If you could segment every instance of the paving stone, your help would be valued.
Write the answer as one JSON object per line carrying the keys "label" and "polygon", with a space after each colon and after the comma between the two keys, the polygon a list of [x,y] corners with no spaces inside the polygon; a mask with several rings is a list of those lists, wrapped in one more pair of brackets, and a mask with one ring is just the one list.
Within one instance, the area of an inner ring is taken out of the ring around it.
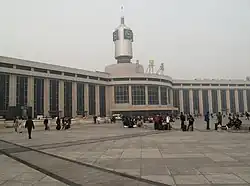
{"label": "paving stone", "polygon": [[167,175],[149,175],[147,176],[142,176],[142,178],[158,182],[165,184],[171,185],[171,186],[175,185],[175,183],[172,177]]}
{"label": "paving stone", "polygon": [[209,175],[205,175],[206,178],[214,184],[242,184],[247,183],[239,177],[233,174],[211,174]]}
{"label": "paving stone", "polygon": [[192,168],[188,168],[178,167],[180,168],[176,167],[172,168],[174,167],[168,167],[169,170],[171,175],[198,175],[202,173],[197,170],[198,169]]}
{"label": "paving stone", "polygon": [[194,184],[192,185],[199,184],[209,184],[209,181],[202,175],[176,175],[175,177],[174,175],[174,179],[177,185],[178,184]]}
{"label": "paving stone", "polygon": [[250,184],[250,174],[248,174],[236,173],[237,175],[238,176],[245,181]]}

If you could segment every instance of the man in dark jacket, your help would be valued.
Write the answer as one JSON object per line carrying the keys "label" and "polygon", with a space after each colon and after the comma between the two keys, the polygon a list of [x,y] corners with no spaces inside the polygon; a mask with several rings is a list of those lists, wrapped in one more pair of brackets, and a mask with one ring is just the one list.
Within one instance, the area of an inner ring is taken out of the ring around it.
{"label": "man in dark jacket", "polygon": [[210,130],[210,128],[209,124],[210,120],[209,115],[210,117],[209,112],[206,113],[208,114],[206,114],[204,119],[207,125],[206,129],[209,130]]}
{"label": "man in dark jacket", "polygon": [[35,129],[34,123],[32,119],[29,117],[25,124],[25,128],[27,128],[29,137],[30,140],[31,138],[31,134],[32,128]]}
{"label": "man in dark jacket", "polygon": [[183,113],[182,111],[180,116],[181,124],[181,130],[184,130],[185,128],[185,122],[186,118],[184,114]]}

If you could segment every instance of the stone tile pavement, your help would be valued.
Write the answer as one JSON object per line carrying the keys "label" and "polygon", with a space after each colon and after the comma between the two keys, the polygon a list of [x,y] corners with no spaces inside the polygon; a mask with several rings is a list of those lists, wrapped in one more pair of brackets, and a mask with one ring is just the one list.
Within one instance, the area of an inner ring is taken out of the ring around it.
{"label": "stone tile pavement", "polygon": [[[105,175],[103,179],[108,176],[95,170],[99,168],[110,171],[110,175],[116,178],[116,185],[120,185],[123,181],[125,185],[156,185],[158,184],[188,186],[194,185],[201,186],[215,185],[226,186],[245,186],[250,185],[250,133],[236,133],[209,131],[210,132],[201,132],[202,127],[206,125],[202,120],[198,120],[195,127],[200,129],[193,132],[172,131],[155,134],[150,134],[143,136],[139,136],[144,132],[150,132],[150,129],[123,129],[119,124],[115,125],[84,126],[68,131],[64,131],[34,132],[32,140],[28,140],[24,133],[20,135],[12,133],[0,135],[0,139],[31,147],[39,150],[39,145],[46,144],[52,144],[45,148],[41,148],[40,151],[68,159],[68,160],[92,166],[94,175]],[[51,170],[57,174],[66,174],[61,171],[69,166],[76,175],[68,179],[74,181],[78,179],[79,170],[83,169],[80,165],[77,167],[71,163],[56,159],[53,161],[48,161]],[[25,159],[39,167],[46,168],[44,164],[38,161],[44,156],[39,152],[20,151],[12,154],[22,159],[24,159],[32,154],[33,160]],[[91,143],[79,144],[78,140],[87,140],[93,138],[102,138],[108,136],[124,135],[128,135],[123,138],[111,140],[112,138],[106,141],[98,140]],[[90,179],[89,185],[98,185],[94,179]],[[137,134],[139,137],[128,137],[130,133]],[[60,146],[61,143],[69,143],[69,146]],[[6,149],[3,144],[0,148]],[[15,148],[9,146],[10,150]],[[134,181],[137,178],[143,179]],[[145,180],[153,181],[151,183]],[[87,172],[79,176],[87,174]],[[120,177],[117,177],[121,173]],[[133,176],[128,178],[127,176]],[[117,180],[123,180],[118,182]]]}
{"label": "stone tile pavement", "polygon": [[54,186],[66,186],[66,184],[62,183],[61,182],[50,177],[42,173],[23,164],[4,155],[0,155],[0,171],[0,185],[3,186],[33,186],[31,185],[43,186],[47,185]]}

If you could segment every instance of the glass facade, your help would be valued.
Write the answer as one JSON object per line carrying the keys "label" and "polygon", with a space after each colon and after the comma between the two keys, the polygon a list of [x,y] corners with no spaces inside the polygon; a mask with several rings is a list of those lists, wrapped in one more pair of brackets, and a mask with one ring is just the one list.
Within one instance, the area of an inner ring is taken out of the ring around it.
{"label": "glass facade", "polygon": [[135,105],[144,105],[146,104],[145,99],[145,86],[143,85],[133,85],[131,86],[132,92],[132,104]]}
{"label": "glass facade", "polygon": [[36,119],[37,115],[44,115],[44,79],[34,78],[34,116]]}
{"label": "glass facade", "polygon": [[53,79],[54,80],[50,80],[50,111],[52,117],[52,115],[54,116],[59,114],[59,80]]}
{"label": "glass facade", "polygon": [[161,87],[160,91],[161,89],[161,104],[163,105],[167,105],[168,103],[168,97],[167,96],[168,92],[166,91],[168,91],[167,87]]}
{"label": "glass facade", "polygon": [[226,94],[226,90],[221,90],[221,106],[222,112],[227,112],[227,105]]}
{"label": "glass facade", "polygon": [[218,99],[217,90],[211,90],[212,98],[213,113],[218,113]]}
{"label": "glass facade", "polygon": [[148,86],[148,104],[151,105],[158,105],[159,103],[159,99],[158,86],[157,86],[152,85]]}
{"label": "glass facade", "polygon": [[82,83],[77,83],[77,114],[79,115],[83,115],[85,110],[84,105],[84,84]]}
{"label": "glass facade", "polygon": [[1,112],[6,112],[8,110],[9,100],[9,75],[1,74],[0,75],[0,113],[2,113],[1,115],[4,115],[4,113]]}
{"label": "glass facade", "polygon": [[16,89],[16,105],[19,106],[27,106],[28,98],[28,77],[21,76],[17,76]]}
{"label": "glass facade", "polygon": [[64,83],[64,116],[68,117],[72,117],[72,82],[66,81]]}
{"label": "glass facade", "polygon": [[101,117],[106,116],[106,97],[105,90],[105,86],[99,86],[99,93],[100,107],[100,115]]}
{"label": "glass facade", "polygon": [[129,86],[127,85],[118,85],[114,86],[115,104],[116,102],[116,104],[129,103]]}
{"label": "glass facade", "polygon": [[179,96],[179,90],[177,89],[173,89],[173,106],[178,108],[179,110],[180,108],[180,102],[179,99],[180,101]]}
{"label": "glass facade", "polygon": [[96,113],[96,104],[95,106],[96,101],[95,96],[96,92],[95,85],[89,84],[89,93],[88,91],[89,95],[89,115],[95,115]]}
{"label": "glass facade", "polygon": [[247,99],[247,103],[248,111],[250,111],[250,90],[246,90]]}
{"label": "glass facade", "polygon": [[200,114],[199,101],[199,90],[195,89],[193,91],[193,109],[194,109],[193,113],[196,114]]}
{"label": "glass facade", "polygon": [[243,90],[239,89],[238,92],[238,96],[239,110],[240,113],[244,113],[245,112],[244,107],[244,101]]}
{"label": "glass facade", "polygon": [[183,103],[184,113],[188,114],[189,112],[190,114],[190,103],[189,94],[189,90],[188,89],[184,89],[183,92]]}
{"label": "glass facade", "polygon": [[232,89],[229,90],[230,96],[230,112],[232,113],[236,113],[236,109],[235,98],[235,91]]}
{"label": "glass facade", "polygon": [[204,113],[202,114],[207,114],[205,113],[209,112],[209,105],[208,94],[208,90],[202,90],[202,94],[203,106],[203,111]]}

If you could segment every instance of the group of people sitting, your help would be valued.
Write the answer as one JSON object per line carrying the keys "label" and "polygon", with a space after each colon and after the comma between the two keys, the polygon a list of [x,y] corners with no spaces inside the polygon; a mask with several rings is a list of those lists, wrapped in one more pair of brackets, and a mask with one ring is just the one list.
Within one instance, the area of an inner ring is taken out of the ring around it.
{"label": "group of people sitting", "polygon": [[128,117],[124,116],[122,119],[123,124],[124,128],[130,128],[143,127],[143,121],[142,117],[138,116],[139,117]]}
{"label": "group of people sitting", "polygon": [[173,122],[173,120],[167,113],[166,116],[158,115],[154,117],[154,129],[157,130],[171,130],[172,126],[171,127],[171,122]]}
{"label": "group of people sitting", "polygon": [[242,125],[242,121],[240,120],[239,115],[235,115],[229,114],[229,118],[228,116],[229,121],[227,125],[225,126],[228,128],[226,129],[235,127],[235,129],[240,129],[241,125]]}
{"label": "group of people sitting", "polygon": [[62,130],[60,129],[64,130],[62,129],[66,130],[70,128],[71,126],[71,117],[65,118],[67,117],[63,117],[62,120],[62,128],[61,125],[61,120],[58,116],[56,120],[56,126],[57,124],[56,129],[58,130]]}

